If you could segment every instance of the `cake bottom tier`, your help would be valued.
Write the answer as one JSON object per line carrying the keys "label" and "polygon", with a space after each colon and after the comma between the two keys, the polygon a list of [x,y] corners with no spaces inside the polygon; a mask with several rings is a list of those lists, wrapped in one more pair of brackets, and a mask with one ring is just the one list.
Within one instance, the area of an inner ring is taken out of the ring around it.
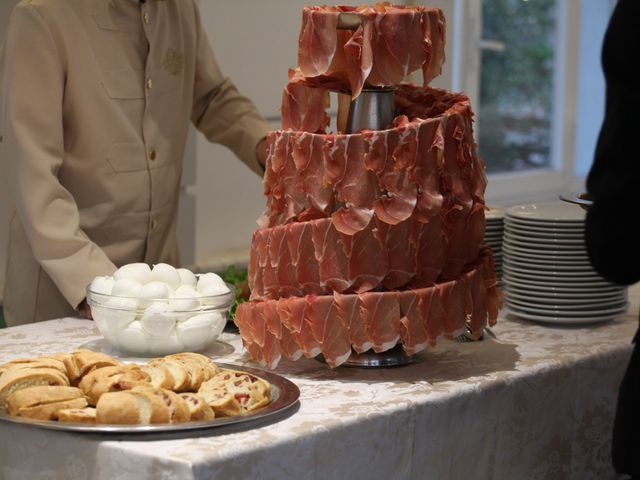
{"label": "cake bottom tier", "polygon": [[322,353],[329,367],[336,367],[347,361],[353,350],[359,353],[372,349],[376,352],[386,351],[401,343],[407,355],[414,354],[435,343],[439,337],[451,338],[464,331],[468,319],[474,335],[479,336],[488,322],[491,326],[495,323],[500,305],[491,251],[485,248],[476,263],[470,265],[457,279],[422,288],[349,294],[317,295],[248,302],[239,305],[235,319],[246,348],[253,359],[268,368],[275,368],[283,356],[294,361],[303,356],[314,357]]}

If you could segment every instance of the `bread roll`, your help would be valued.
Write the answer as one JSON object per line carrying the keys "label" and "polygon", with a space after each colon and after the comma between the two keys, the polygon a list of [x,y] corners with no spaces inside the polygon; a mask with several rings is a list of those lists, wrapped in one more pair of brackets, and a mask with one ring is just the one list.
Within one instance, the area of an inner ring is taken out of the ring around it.
{"label": "bread roll", "polygon": [[204,400],[212,409],[216,417],[221,417],[234,416],[242,414],[242,407],[238,401],[224,386],[218,385],[209,385],[203,384],[198,392],[198,396]]}
{"label": "bread roll", "polygon": [[[184,399],[174,392],[169,390],[150,387],[135,387],[132,391],[154,396],[164,402],[168,410],[168,419],[169,423],[180,423],[189,421],[190,417],[190,413],[188,404]],[[153,423],[160,423],[158,422],[152,422]]]}
{"label": "bread roll", "polygon": [[175,384],[175,380],[169,369],[165,366],[159,364],[155,366],[143,365],[139,367],[150,376],[150,383],[152,387],[173,390]]}
{"label": "bread roll", "polygon": [[87,374],[92,370],[109,366],[115,366],[120,364],[120,362],[106,354],[95,352],[88,350],[79,350],[73,352],[66,358],[64,362],[67,369],[67,375],[72,384],[77,385],[82,377]]}
{"label": "bread roll", "polygon": [[59,386],[69,386],[69,381],[67,377],[56,369],[48,368],[35,368],[33,369],[25,367],[26,368],[9,368],[0,378],[0,414],[4,414],[7,410],[6,403],[7,397],[13,393],[26,388],[44,385]]}
{"label": "bread roll", "polygon": [[18,415],[19,409],[41,405],[80,398],[85,398],[81,390],[75,387],[65,386],[46,386],[38,386],[22,389],[14,392],[6,398],[6,402],[8,413],[14,416]]}
{"label": "bread roll", "polygon": [[148,362],[149,366],[158,367],[158,366],[166,368],[170,371],[174,379],[174,384],[172,390],[175,392],[179,392],[188,391],[191,383],[191,376],[185,365],[175,360],[164,358],[160,358],[158,359],[154,359]]}
{"label": "bread roll", "polygon": [[84,408],[79,408],[63,409],[58,411],[58,421],[63,422],[73,423],[94,424],[96,423],[96,409],[91,407],[86,407]]}
{"label": "bread roll", "polygon": [[150,376],[136,365],[119,365],[100,368],[93,370],[83,377],[79,384],[80,389],[86,394],[90,405],[95,406],[102,395],[109,392],[129,390],[137,386],[149,385],[151,381]]}
{"label": "bread roll", "polygon": [[131,425],[140,424],[151,424],[152,419],[156,421],[160,419],[168,421],[168,409],[164,403],[154,396],[131,391],[108,392],[100,397],[96,407],[96,421],[100,424],[127,424]]}
{"label": "bread roll", "polygon": [[220,387],[224,388],[236,398],[242,407],[243,412],[253,411],[270,403],[270,387],[267,382],[254,375],[240,371],[223,370],[206,383],[205,389],[210,388]]}
{"label": "bread roll", "polygon": [[195,421],[210,420],[215,418],[215,414],[212,408],[201,397],[196,394],[188,392],[184,392],[178,395],[185,400],[188,406],[190,415],[190,420]]}
{"label": "bread roll", "polygon": [[197,362],[202,366],[205,371],[205,376],[204,381],[208,380],[215,375],[220,372],[220,369],[210,358],[198,353],[190,352],[183,352],[166,356],[165,358],[171,359],[174,358],[178,359],[180,358],[185,359],[189,359]]}

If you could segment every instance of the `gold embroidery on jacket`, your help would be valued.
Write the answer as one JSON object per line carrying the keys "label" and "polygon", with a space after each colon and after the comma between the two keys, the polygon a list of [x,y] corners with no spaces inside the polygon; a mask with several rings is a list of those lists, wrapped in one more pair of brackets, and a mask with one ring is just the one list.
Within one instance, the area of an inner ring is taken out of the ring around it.
{"label": "gold embroidery on jacket", "polygon": [[174,75],[178,75],[182,71],[183,65],[183,55],[170,48],[166,52],[164,61],[163,62],[163,66],[165,70]]}

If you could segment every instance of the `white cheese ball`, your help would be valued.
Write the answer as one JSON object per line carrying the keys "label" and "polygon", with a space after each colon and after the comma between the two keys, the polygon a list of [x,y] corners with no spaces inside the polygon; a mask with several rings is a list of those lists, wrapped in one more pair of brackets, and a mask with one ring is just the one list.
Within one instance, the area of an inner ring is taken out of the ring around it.
{"label": "white cheese ball", "polygon": [[160,264],[155,264],[151,272],[151,280],[153,281],[162,282],[167,284],[173,289],[177,288],[181,283],[181,279],[180,275],[176,269],[172,266],[165,263],[158,263]]}
{"label": "white cheese ball", "polygon": [[143,355],[149,352],[150,338],[151,338],[143,328],[139,321],[134,321],[128,325],[125,329],[121,330],[117,335],[118,347],[127,352],[139,355]]}
{"label": "white cheese ball", "polygon": [[145,331],[152,336],[163,337],[170,335],[174,331],[176,322],[175,317],[169,305],[163,302],[154,302],[145,309],[140,321]]}
{"label": "white cheese ball", "polygon": [[127,278],[123,278],[115,281],[112,290],[111,294],[116,296],[129,297],[138,297],[142,287],[141,283],[133,279]]}
{"label": "white cheese ball", "polygon": [[169,301],[174,311],[191,311],[198,310],[201,305],[200,297],[201,297],[200,293],[193,287],[188,285],[182,285],[175,290]]}
{"label": "white cheese ball", "polygon": [[210,295],[221,294],[229,292],[229,289],[222,278],[218,275],[214,273],[208,273],[204,274],[200,274],[197,285],[197,289],[201,294],[206,295]]}
{"label": "white cheese ball", "polygon": [[170,297],[173,292],[172,288],[166,283],[158,281],[152,281],[144,285],[143,285],[139,293],[139,297],[143,299],[164,299]]}
{"label": "white cheese ball", "polygon": [[123,279],[131,279],[136,281],[142,284],[149,282],[151,279],[151,270],[149,266],[145,263],[131,263],[121,267],[115,272],[113,276],[116,281]]}
{"label": "white cheese ball", "polygon": [[169,335],[164,337],[151,337],[149,341],[149,350],[152,355],[161,356],[185,351],[185,348],[177,337],[175,331]]}
{"label": "white cheese ball", "polygon": [[176,333],[178,338],[187,349],[192,350],[198,350],[204,348],[212,341],[219,336],[226,323],[226,318],[221,314],[217,312],[212,312],[195,315],[184,321],[178,323],[176,327]]}
{"label": "white cheese ball", "polygon": [[92,292],[97,293],[103,295],[111,295],[112,293],[113,286],[115,282],[112,276],[97,276],[91,283],[89,289]]}
{"label": "white cheese ball", "polygon": [[190,286],[195,288],[197,284],[197,279],[194,273],[187,269],[183,268],[178,268],[177,271],[181,279],[181,284],[184,286]]}

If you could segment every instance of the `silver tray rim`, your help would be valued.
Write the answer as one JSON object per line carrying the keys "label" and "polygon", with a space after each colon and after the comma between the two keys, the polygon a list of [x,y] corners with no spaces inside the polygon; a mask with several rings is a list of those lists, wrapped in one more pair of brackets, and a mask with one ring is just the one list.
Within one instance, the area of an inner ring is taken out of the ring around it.
{"label": "silver tray rim", "polygon": [[215,362],[220,368],[251,373],[270,383],[272,400],[270,404],[254,412],[232,417],[222,417],[211,420],[173,424],[134,425],[87,424],[63,422],[44,420],[44,421],[6,415],[0,415],[0,421],[51,430],[80,433],[103,434],[142,434],[182,432],[216,428],[225,426],[238,425],[267,419],[277,414],[282,414],[296,405],[300,396],[300,391],[297,385],[283,376],[257,368]]}

